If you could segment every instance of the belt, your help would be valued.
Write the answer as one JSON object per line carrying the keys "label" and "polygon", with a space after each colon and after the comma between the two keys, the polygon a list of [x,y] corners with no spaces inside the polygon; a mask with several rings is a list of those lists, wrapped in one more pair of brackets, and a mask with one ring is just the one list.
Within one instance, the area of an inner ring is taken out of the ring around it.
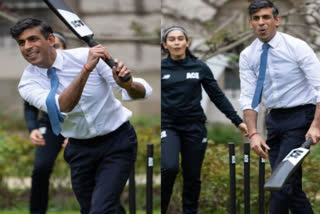
{"label": "belt", "polygon": [[98,136],[91,138],[87,139],[83,139],[69,138],[69,142],[79,144],[88,144],[99,143],[103,141],[105,140],[103,139],[109,138],[115,135],[116,135],[121,132],[121,131],[126,129],[130,124],[130,122],[128,121],[124,123],[123,123],[120,127],[113,131],[104,135]]}
{"label": "belt", "polygon": [[305,104],[307,105],[302,105],[289,108],[283,108],[271,109],[270,113],[287,113],[299,111],[303,109],[315,108],[316,106],[313,104]]}

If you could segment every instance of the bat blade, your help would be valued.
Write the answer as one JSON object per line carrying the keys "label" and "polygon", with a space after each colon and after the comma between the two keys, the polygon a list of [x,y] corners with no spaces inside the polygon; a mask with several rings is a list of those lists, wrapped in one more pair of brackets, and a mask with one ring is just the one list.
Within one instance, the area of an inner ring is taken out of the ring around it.
{"label": "bat blade", "polygon": [[309,148],[312,142],[312,138],[310,138],[299,148],[293,149],[279,164],[273,171],[271,176],[266,183],[264,187],[266,190],[273,191],[279,191],[283,186],[287,180],[294,172],[298,166],[300,166],[304,159],[309,153]]}
{"label": "bat blade", "polygon": [[87,37],[92,37],[93,33],[85,23],[79,18],[77,14],[76,14],[65,4],[63,0],[43,0],[48,6],[65,24],[78,38],[83,40]]}
{"label": "bat blade", "polygon": [[[48,6],[65,24],[78,38],[84,41],[91,47],[98,45],[98,44],[93,38],[93,33],[85,23],[67,6],[63,0],[43,0]],[[110,68],[117,67],[117,63],[111,58],[109,59],[104,59],[104,60],[108,65]],[[131,79],[131,75],[127,75],[123,77],[118,77],[124,82],[128,81]]]}

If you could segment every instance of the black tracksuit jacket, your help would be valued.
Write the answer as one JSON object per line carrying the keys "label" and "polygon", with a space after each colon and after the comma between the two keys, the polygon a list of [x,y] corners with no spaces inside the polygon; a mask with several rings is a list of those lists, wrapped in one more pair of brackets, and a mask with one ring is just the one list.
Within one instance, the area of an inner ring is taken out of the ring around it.
{"label": "black tracksuit jacket", "polygon": [[174,60],[169,56],[161,61],[161,120],[162,124],[180,124],[194,122],[206,122],[206,117],[200,103],[202,96],[201,86],[202,86],[212,101],[220,111],[224,113],[232,122],[236,126],[243,122],[241,118],[237,114],[233,107],[219,87],[209,67],[203,62],[201,60],[195,59],[187,55],[185,59],[181,60]]}

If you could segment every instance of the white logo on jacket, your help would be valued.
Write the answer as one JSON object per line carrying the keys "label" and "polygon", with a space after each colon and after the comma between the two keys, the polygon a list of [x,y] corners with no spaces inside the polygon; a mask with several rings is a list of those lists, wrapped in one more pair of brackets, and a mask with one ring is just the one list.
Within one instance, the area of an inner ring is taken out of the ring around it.
{"label": "white logo on jacket", "polygon": [[186,79],[199,79],[199,73],[197,72],[188,72],[186,75]]}
{"label": "white logo on jacket", "polygon": [[167,137],[166,131],[162,131],[161,134],[161,138],[163,138]]}
{"label": "white logo on jacket", "polygon": [[169,79],[171,75],[169,74],[167,74],[163,76],[162,79]]}

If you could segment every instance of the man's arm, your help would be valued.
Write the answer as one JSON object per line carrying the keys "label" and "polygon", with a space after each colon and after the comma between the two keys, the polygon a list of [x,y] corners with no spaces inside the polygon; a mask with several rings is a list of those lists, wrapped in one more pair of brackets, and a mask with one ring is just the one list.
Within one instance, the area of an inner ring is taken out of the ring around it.
{"label": "man's arm", "polygon": [[31,106],[28,102],[24,101],[24,112],[25,120],[27,124],[28,129],[30,133],[29,138],[30,138],[33,145],[36,146],[41,146],[45,145],[45,141],[43,137],[38,128],[38,121],[37,121],[39,110],[33,106]]}
{"label": "man's arm", "polygon": [[[320,66],[320,62],[316,54],[306,42],[299,42],[296,47],[297,61],[301,70],[303,71],[308,82],[314,89],[315,90],[317,95],[316,102],[317,102],[316,109],[313,122],[312,123],[306,135],[306,139],[309,137],[313,138],[312,139],[314,144],[316,144],[320,139],[320,75],[318,71]],[[302,54],[300,50],[304,50]]]}
{"label": "man's arm", "polygon": [[79,101],[85,85],[87,81],[91,71],[95,68],[100,58],[110,58],[110,56],[102,45],[98,45],[89,49],[89,53],[86,65],[82,69],[78,76],[74,79],[70,85],[61,93],[58,100],[59,102],[60,111],[63,112],[68,112],[72,111]]}
{"label": "man's arm", "polygon": [[39,110],[35,107],[31,105],[26,101],[24,101],[24,116],[27,126],[27,127],[29,131],[30,132],[35,129],[38,129],[38,114]]}
{"label": "man's arm", "polygon": [[71,83],[60,95],[58,100],[59,102],[60,111],[63,112],[68,112],[72,111],[79,101],[85,85],[87,81],[90,74],[91,73],[87,71],[83,68],[79,74]]}
{"label": "man's arm", "polygon": [[320,103],[317,103],[314,117],[313,121],[306,135],[306,140],[309,137],[311,137],[313,141],[314,144],[318,143],[320,140]]}
{"label": "man's arm", "polygon": [[245,122],[247,125],[250,138],[250,142],[251,148],[254,152],[263,158],[267,158],[268,157],[266,152],[264,151],[270,149],[263,139],[257,131],[257,112],[253,110],[249,109],[245,110],[244,111],[244,118]]}
{"label": "man's arm", "polygon": [[125,89],[131,98],[134,99],[144,98],[146,94],[146,91],[144,87],[141,83],[134,81],[133,82],[133,78],[130,78],[130,80],[126,82],[120,81],[122,80],[118,77],[123,77],[127,75],[131,75],[132,77],[131,70],[126,67],[123,62],[118,62],[118,60],[115,60],[115,63],[116,61],[118,65],[115,69],[115,67],[112,68],[113,76],[113,77],[116,82],[120,87]]}
{"label": "man's arm", "polygon": [[244,120],[248,128],[249,135],[251,148],[255,153],[264,158],[267,158],[267,153],[264,151],[269,149],[264,140],[261,136],[257,131],[257,117],[258,113],[257,112],[259,108],[257,107],[254,111],[251,106],[256,86],[257,82],[257,77],[254,72],[250,67],[248,63],[250,59],[247,52],[241,52],[240,57],[239,63],[240,71],[241,91],[239,100],[240,102],[240,107],[244,113]]}
{"label": "man's arm", "polygon": [[134,99],[144,98],[145,96],[145,89],[143,85],[141,83],[135,82],[132,81],[132,83],[130,87],[128,88],[126,88],[126,90],[130,96],[131,97]]}

